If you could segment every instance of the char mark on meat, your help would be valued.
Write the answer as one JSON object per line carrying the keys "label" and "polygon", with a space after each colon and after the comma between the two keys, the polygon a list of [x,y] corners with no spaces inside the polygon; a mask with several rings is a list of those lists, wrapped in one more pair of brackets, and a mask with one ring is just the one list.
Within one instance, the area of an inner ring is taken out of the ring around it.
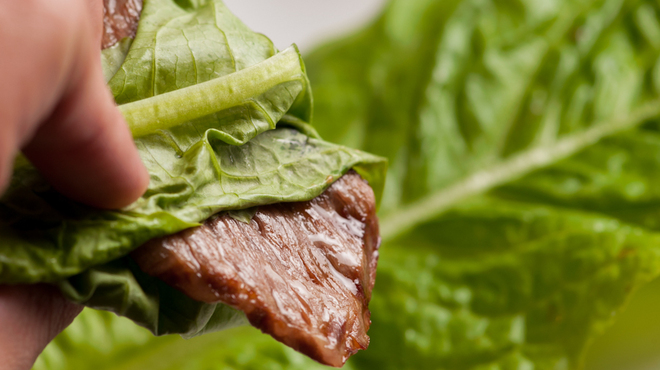
{"label": "char mark on meat", "polygon": [[221,302],[243,311],[253,326],[322,363],[341,367],[348,357],[369,345],[367,333],[370,323],[368,305],[374,283],[380,241],[373,191],[359,175],[351,171],[338,180],[317,198],[306,202],[282,203],[260,207],[249,224],[238,221],[225,214],[212,217],[201,226],[167,237],[150,241],[131,254],[142,270],[163,280],[196,300],[212,303]]}
{"label": "char mark on meat", "polygon": [[108,48],[114,45],[125,37],[135,37],[142,8],[142,0],[104,0],[104,13],[103,26],[102,49]]}

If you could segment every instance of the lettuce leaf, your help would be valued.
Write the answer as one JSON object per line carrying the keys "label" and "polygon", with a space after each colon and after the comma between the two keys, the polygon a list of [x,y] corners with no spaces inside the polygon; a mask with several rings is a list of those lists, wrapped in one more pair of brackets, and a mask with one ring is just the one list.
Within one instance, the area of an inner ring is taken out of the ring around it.
{"label": "lettuce leaf", "polygon": [[196,225],[218,212],[247,209],[271,203],[309,200],[319,195],[335,180],[352,168],[362,174],[378,192],[381,187],[386,163],[383,158],[323,141],[307,123],[311,118],[311,92],[302,60],[295,46],[278,53],[266,36],[252,32],[227,10],[221,0],[190,1],[146,0],[135,39],[103,53],[105,73],[110,77],[109,85],[133,133],[138,151],[150,174],[150,187],[138,201],[120,211],[103,211],[72,202],[54,191],[25,160],[17,162],[9,188],[0,201],[0,283],[52,282],[70,299],[90,307],[108,310],[127,317],[158,335],[176,333],[191,336],[244,323],[241,314],[226,306],[196,302],[166,285],[141,273],[126,255],[149,239],[171,234]]}
{"label": "lettuce leaf", "polygon": [[[260,333],[257,329],[247,326],[209,334],[185,340],[177,336],[154,337],[150,332],[133,324],[129,320],[101,311],[85,309],[75,322],[44,351],[35,364],[33,370],[74,369],[85,369],[93,367],[98,370],[139,370],[147,368],[157,370],[200,369],[226,369],[230,370],[249,369],[286,369],[315,370],[329,368],[313,361],[301,354]],[[355,369],[348,363],[344,368],[350,370]]]}
{"label": "lettuce leaf", "polygon": [[327,47],[307,58],[310,78],[315,87],[317,127],[322,135],[388,157],[392,163],[382,208],[383,247],[372,307],[372,346],[352,362],[357,368],[410,369],[579,369],[583,366],[586,347],[618,316],[633,292],[660,274],[657,179],[660,143],[656,121],[660,111],[658,96],[658,4],[648,1],[555,1],[551,2],[427,1],[394,1],[371,28]]}

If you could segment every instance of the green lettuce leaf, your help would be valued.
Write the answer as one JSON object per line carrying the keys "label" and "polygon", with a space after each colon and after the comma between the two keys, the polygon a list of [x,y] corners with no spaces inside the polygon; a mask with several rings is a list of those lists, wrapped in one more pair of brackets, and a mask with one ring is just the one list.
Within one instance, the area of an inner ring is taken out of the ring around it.
{"label": "green lettuce leaf", "polygon": [[[286,112],[309,123],[312,114],[311,93],[302,61],[294,56],[294,67],[291,74],[280,81],[270,81],[257,74],[260,70],[250,69],[278,54],[272,43],[266,36],[251,31],[218,0],[193,1],[150,0],[145,2],[137,34],[121,67],[108,83],[118,104],[132,103],[147,98],[172,92],[211,80],[238,75],[241,70],[251,70],[242,80],[221,83],[229,90],[240,95],[244,91],[250,91],[225,109],[213,111],[181,126],[185,119],[179,121],[179,129],[173,135],[178,145],[188,147],[191,133],[197,133],[196,142],[201,134],[210,128],[216,129],[226,143],[241,145],[260,133],[273,128]],[[210,94],[209,99],[217,102],[230,101],[230,96],[219,94],[215,91],[206,92],[197,96],[189,96],[189,91],[179,100],[171,103],[177,105],[184,105],[184,111],[192,113],[198,110],[199,99]],[[160,128],[164,127],[160,118],[153,115],[163,109],[162,104],[150,111],[146,120]],[[273,66],[277,70],[287,70],[285,63]]]}
{"label": "green lettuce leaf", "polygon": [[121,67],[131,46],[133,39],[128,37],[121,40],[115,45],[109,48],[102,50],[101,56],[102,68],[105,79],[107,83],[117,72]]}
{"label": "green lettuce leaf", "polygon": [[[212,333],[186,340],[176,336],[155,337],[148,331],[135,325],[127,319],[118,317],[103,311],[85,309],[72,325],[51,344],[41,355],[32,369],[37,370],[70,369],[83,369],[94,368],[98,370],[140,370],[144,369],[163,370],[196,369],[258,370],[267,369],[315,370],[328,368],[287,347],[260,333],[257,329],[247,326],[216,333]],[[355,369],[350,365],[346,365],[344,369]]]}
{"label": "green lettuce leaf", "polygon": [[658,5],[652,1],[610,1],[490,2],[391,1],[385,14],[370,28],[307,57],[310,79],[315,86],[317,127],[322,135],[390,158],[391,166],[382,211],[383,246],[372,306],[371,348],[355,358],[357,368],[413,369],[579,369],[583,366],[585,349],[619,314],[631,294],[660,273],[658,239],[658,192],[654,186],[660,163],[656,118],[660,112],[658,96]]}
{"label": "green lettuce leaf", "polygon": [[[132,205],[117,211],[103,211],[72,202],[53,190],[26,160],[17,161],[9,189],[0,200],[0,283],[50,282],[58,285],[67,298],[87,306],[111,311],[129,318],[158,335],[173,333],[192,336],[245,323],[241,314],[226,306],[196,302],[164,284],[141,273],[125,255],[148,240],[192,227],[220,211],[238,211],[272,203],[309,200],[319,195],[335,180],[353,167],[380,193],[386,164],[383,158],[323,141],[307,123],[311,118],[311,93],[303,62],[295,46],[278,53],[266,36],[252,32],[227,10],[221,0],[194,1],[150,0],[145,3],[136,37],[102,53],[103,67],[116,100],[133,133],[138,151],[150,174],[150,185],[145,194]],[[249,219],[250,210],[232,213],[238,218]]]}

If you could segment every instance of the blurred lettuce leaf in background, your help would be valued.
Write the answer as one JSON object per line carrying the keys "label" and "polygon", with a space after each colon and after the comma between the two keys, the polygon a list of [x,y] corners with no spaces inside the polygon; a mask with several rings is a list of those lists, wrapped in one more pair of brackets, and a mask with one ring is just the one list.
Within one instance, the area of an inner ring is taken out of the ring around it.
{"label": "blurred lettuce leaf in background", "polygon": [[[483,370],[530,369],[582,369],[588,345],[597,340],[586,367],[600,369],[599,362],[614,365],[613,352],[624,353],[626,337],[655,338],[634,333],[653,327],[634,317],[658,308],[658,282],[647,286],[630,307],[633,317],[621,312],[635,291],[660,275],[660,152],[660,23],[658,2],[628,0],[553,0],[487,1],[394,0],[372,25],[356,34],[323,47],[305,58],[315,97],[315,126],[325,139],[388,157],[391,164],[381,212],[384,244],[372,304],[371,347],[348,362],[348,369],[460,369]],[[93,350],[85,364],[136,364],[151,368],[162,357],[163,368],[212,368],[307,369],[315,365],[251,329],[240,328],[183,342],[177,338],[124,337],[121,323],[99,313],[89,311],[48,348],[37,368],[58,354],[71,364],[78,360],[80,344],[108,332],[108,347]],[[621,316],[624,327],[615,325],[600,342],[597,338]],[[92,332],[86,317],[105,323]],[[75,336],[76,330],[90,330],[88,336]]]}
{"label": "blurred lettuce leaf in background", "polygon": [[657,279],[651,283],[646,285],[635,294],[623,313],[619,315],[613,325],[601,336],[597,337],[587,352],[586,365],[586,370],[652,370],[660,368],[660,321],[657,316],[657,311],[660,306],[660,280]]}
{"label": "blurred lettuce leaf in background", "polygon": [[[159,337],[155,337],[147,330],[139,327],[129,320],[107,312],[85,309],[69,328],[56,339],[37,360],[34,369],[48,369],[143,370],[216,369],[308,369],[312,370],[328,368],[262,334],[258,330],[251,327],[242,327],[220,332],[212,333],[186,340],[174,335]],[[345,369],[353,369],[348,364]]]}

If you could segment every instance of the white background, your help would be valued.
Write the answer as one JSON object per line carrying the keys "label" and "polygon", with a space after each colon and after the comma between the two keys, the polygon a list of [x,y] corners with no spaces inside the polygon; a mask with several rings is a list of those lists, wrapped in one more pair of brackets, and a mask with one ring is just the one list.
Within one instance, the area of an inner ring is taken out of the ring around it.
{"label": "white background", "polygon": [[311,51],[313,46],[325,40],[344,34],[361,27],[377,15],[384,5],[385,0],[225,0],[225,5],[253,30],[264,34],[270,38],[280,50],[296,43],[303,53]]}

